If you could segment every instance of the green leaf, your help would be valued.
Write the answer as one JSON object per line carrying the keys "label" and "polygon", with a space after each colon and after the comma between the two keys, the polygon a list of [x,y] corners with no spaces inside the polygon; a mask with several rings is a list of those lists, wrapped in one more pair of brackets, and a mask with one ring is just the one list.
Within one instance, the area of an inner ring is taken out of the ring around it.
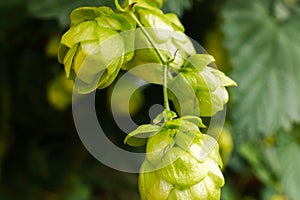
{"label": "green leaf", "polygon": [[[225,44],[230,52],[233,65],[233,77],[239,85],[233,92],[234,101],[235,105],[232,114],[237,132],[252,136],[257,133],[272,134],[281,128],[289,129],[293,123],[300,121],[300,88],[299,80],[300,74],[300,58],[299,54],[300,48],[300,18],[298,14],[293,13],[283,21],[277,18],[275,14],[273,15],[266,2],[256,0],[248,1],[230,0],[223,9],[223,14],[225,21],[223,28],[225,35]],[[273,3],[278,1],[272,1]]]}
{"label": "green leaf", "polygon": [[166,118],[170,120],[171,120],[177,117],[177,114],[175,112],[171,111],[163,111],[163,112],[159,114],[153,119],[153,123],[156,124],[160,123],[164,118]]}
{"label": "green leaf", "polygon": [[131,146],[136,146],[134,147],[145,145],[147,141],[148,137],[157,132],[161,129],[161,127],[157,125],[147,124],[139,126],[136,130],[135,130],[128,134],[125,138],[124,142],[126,145],[126,143],[130,145]]}

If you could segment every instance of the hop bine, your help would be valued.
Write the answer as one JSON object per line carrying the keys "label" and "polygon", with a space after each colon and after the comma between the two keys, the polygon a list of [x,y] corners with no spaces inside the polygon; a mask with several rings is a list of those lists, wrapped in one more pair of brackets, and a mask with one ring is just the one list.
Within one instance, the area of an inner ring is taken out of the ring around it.
{"label": "hop bine", "polygon": [[[224,178],[221,171],[222,165],[218,144],[215,139],[208,135],[201,133],[200,128],[206,128],[199,116],[211,117],[222,109],[228,100],[227,86],[235,86],[236,83],[220,71],[210,66],[215,59],[207,54],[197,54],[191,41],[184,33],[184,28],[176,15],[163,13],[160,9],[165,0],[125,0],[123,9],[116,0],[116,6],[120,13],[116,13],[108,7],[83,7],[75,9],[71,14],[71,27],[62,37],[58,54],[59,63],[64,64],[66,76],[79,82],[79,92],[84,93],[89,93],[97,89],[105,88],[113,82],[121,69],[133,71],[131,69],[144,64],[151,64],[157,67],[149,78],[154,83],[163,85],[165,110],[154,119],[152,124],[141,125],[125,138],[125,143],[134,146],[146,145],[146,157],[140,169],[139,180],[139,189],[142,200],[171,200],[200,199],[219,200],[221,188],[224,184]],[[169,107],[169,98],[173,103],[180,118]],[[145,77],[145,71],[137,71],[133,74],[141,78]]]}

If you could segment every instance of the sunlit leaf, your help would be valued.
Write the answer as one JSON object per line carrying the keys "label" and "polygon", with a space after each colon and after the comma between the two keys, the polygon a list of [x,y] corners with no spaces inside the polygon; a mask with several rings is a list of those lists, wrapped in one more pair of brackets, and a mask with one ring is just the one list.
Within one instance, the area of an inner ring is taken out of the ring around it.
{"label": "sunlit leaf", "polygon": [[145,124],[140,126],[136,129],[127,135],[124,141],[125,145],[126,143],[131,146],[136,146],[134,147],[145,145],[149,136],[154,133],[158,132],[161,128],[160,126],[156,125],[149,124]]}

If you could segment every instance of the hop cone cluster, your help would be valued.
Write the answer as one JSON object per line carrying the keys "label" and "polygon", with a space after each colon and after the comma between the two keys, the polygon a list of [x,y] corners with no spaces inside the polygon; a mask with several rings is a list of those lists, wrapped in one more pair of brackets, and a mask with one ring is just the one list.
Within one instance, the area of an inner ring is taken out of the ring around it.
{"label": "hop cone cluster", "polygon": [[[222,163],[219,153],[218,143],[213,138],[208,135],[201,133],[197,125],[191,121],[180,118],[166,122],[157,132],[152,132],[147,142],[146,153],[146,158],[141,167],[139,177],[139,187],[141,198],[143,200],[184,200],[191,199],[195,200],[199,199],[203,200],[205,199],[216,200],[220,199],[220,189],[224,184],[224,179],[221,171]],[[129,135],[125,141],[132,144],[138,136],[137,131]],[[153,125],[153,130],[157,130],[155,125]]]}
{"label": "hop cone cluster", "polygon": [[[220,189],[224,184],[224,178],[221,171],[222,163],[219,153],[218,143],[208,135],[201,133],[199,128],[205,128],[199,116],[212,116],[223,108],[228,100],[228,94],[225,87],[237,85],[234,81],[218,70],[208,65],[214,61],[213,57],[207,54],[197,54],[191,41],[184,33],[184,28],[177,16],[171,13],[165,14],[159,9],[166,0],[124,0],[124,9],[116,2],[116,7],[122,13],[117,13],[108,7],[83,7],[75,9],[71,14],[71,27],[62,37],[58,54],[59,63],[64,64],[67,77],[79,82],[79,92],[86,93],[109,86],[115,79],[121,69],[128,70],[135,75],[152,83],[163,84],[163,68],[162,64],[167,65],[166,75],[164,87],[168,89],[168,97],[173,103],[180,118],[166,106],[166,110],[155,118],[152,124],[141,125],[125,138],[125,142],[132,146],[141,146],[146,144],[146,157],[141,167],[139,177],[139,188],[142,200],[170,200],[203,199],[216,200],[220,199]],[[140,71],[136,69],[144,63],[147,67]],[[149,69],[149,64],[153,67]]]}

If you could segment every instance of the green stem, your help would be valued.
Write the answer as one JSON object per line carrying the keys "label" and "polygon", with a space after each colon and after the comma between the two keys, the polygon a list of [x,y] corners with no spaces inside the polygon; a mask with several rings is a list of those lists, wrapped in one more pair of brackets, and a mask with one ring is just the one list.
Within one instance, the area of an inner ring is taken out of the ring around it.
{"label": "green stem", "polygon": [[[137,25],[141,30],[153,48],[157,55],[159,59],[163,66],[163,94],[165,113],[165,117],[164,115],[165,121],[168,121],[169,119],[167,112],[171,110],[170,109],[168,98],[168,92],[167,88],[168,80],[167,81],[168,75],[168,71],[169,63],[173,60],[165,60],[163,55],[162,54],[156,46],[155,43],[145,28],[140,21],[136,16],[132,10],[130,10],[129,13],[133,19],[134,19],[137,24]],[[118,1],[119,0],[115,0],[115,4],[117,8],[120,12],[125,12],[125,11],[120,5]],[[132,0],[129,0],[129,6],[132,6],[131,1]]]}
{"label": "green stem", "polygon": [[114,2],[116,7],[118,11],[123,12],[125,11],[119,3],[118,0],[115,0]]}
{"label": "green stem", "polygon": [[[170,108],[168,98],[167,83],[168,66],[168,64],[169,63],[163,65],[163,92],[164,106],[166,111],[170,111]],[[167,122],[169,120],[168,117],[168,116],[165,117],[166,119]]]}
{"label": "green stem", "polygon": [[[145,28],[133,12],[131,12],[131,15],[136,22],[138,26],[141,30],[153,48],[159,58],[159,59],[163,66],[163,93],[164,105],[165,111],[170,111],[170,108],[168,98],[168,92],[167,87],[168,81],[167,79],[169,63],[171,62],[165,60],[163,56],[156,46],[154,42],[149,34]],[[168,121],[169,119],[166,113],[165,118],[165,120]]]}
{"label": "green stem", "polygon": [[132,12],[131,11],[131,15],[136,22],[138,26],[141,30],[151,45],[154,49],[154,50],[159,58],[159,59],[163,65],[168,64],[167,60],[166,62],[163,56],[156,46],[151,37],[145,28],[141,23],[134,13]]}

